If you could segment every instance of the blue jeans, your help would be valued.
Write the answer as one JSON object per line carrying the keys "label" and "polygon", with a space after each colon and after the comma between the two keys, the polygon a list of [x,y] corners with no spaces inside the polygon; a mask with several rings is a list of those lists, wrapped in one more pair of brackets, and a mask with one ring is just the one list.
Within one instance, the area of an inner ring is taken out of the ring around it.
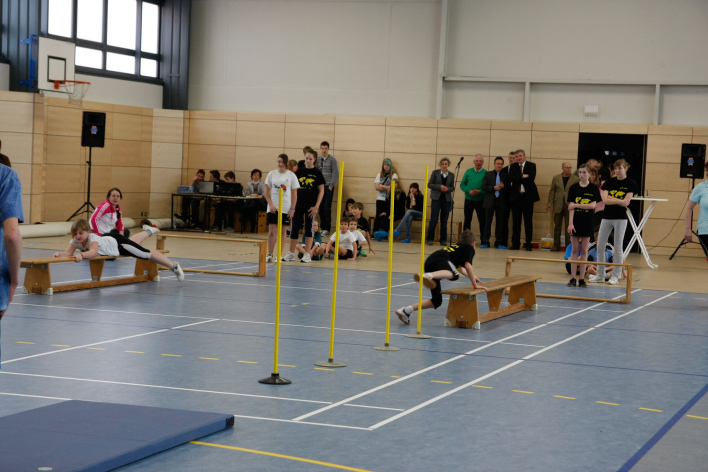
{"label": "blue jeans", "polygon": [[405,224],[406,231],[406,235],[405,239],[410,240],[411,234],[412,222],[422,220],[423,213],[415,210],[409,209],[404,216],[395,231],[401,231]]}

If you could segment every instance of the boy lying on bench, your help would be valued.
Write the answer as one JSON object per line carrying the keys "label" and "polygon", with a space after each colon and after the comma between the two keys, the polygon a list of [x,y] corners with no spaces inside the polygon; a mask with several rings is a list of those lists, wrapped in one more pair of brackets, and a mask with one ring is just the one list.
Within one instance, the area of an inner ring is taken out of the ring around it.
{"label": "boy lying on bench", "polygon": [[[459,242],[436,251],[427,258],[424,265],[423,284],[431,290],[432,298],[422,301],[421,309],[437,308],[443,304],[440,281],[445,279],[455,281],[459,279],[460,273],[470,279],[473,288],[479,288],[487,291],[487,288],[481,285],[481,281],[473,274],[472,261],[475,254],[475,237],[470,230],[464,230],[460,236]],[[418,304],[400,308],[395,313],[404,324],[410,324],[410,316],[419,309]],[[420,281],[421,274],[415,274],[415,280]]]}
{"label": "boy lying on bench", "polygon": [[[71,231],[72,239],[66,251],[56,253],[53,257],[74,257],[77,263],[85,259],[90,259],[98,255],[103,256],[116,257],[120,255],[143,259],[163,265],[172,270],[180,282],[184,280],[184,273],[178,262],[173,262],[161,252],[144,248],[140,244],[146,239],[160,230],[144,224],[143,231],[134,235],[129,239],[117,233],[112,233],[99,236],[91,232],[91,228],[86,220],[78,219],[72,226]],[[75,254],[77,248],[79,253]]]}

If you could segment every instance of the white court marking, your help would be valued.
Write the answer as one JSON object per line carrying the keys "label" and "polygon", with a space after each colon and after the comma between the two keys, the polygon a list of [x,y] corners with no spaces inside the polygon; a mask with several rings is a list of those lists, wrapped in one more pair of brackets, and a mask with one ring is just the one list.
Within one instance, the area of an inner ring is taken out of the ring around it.
{"label": "white court marking", "polygon": [[23,397],[40,398],[45,399],[49,399],[67,401],[71,400],[72,399],[57,397],[42,396],[36,395],[20,394],[14,393],[0,392],[0,395],[18,396]]}
{"label": "white court marking", "polygon": [[[379,291],[388,289],[388,286],[385,287],[379,288],[362,292],[360,292],[365,294]],[[414,281],[413,282],[403,283],[404,284],[393,285],[391,288],[401,287],[402,286],[414,284],[419,283]]]}

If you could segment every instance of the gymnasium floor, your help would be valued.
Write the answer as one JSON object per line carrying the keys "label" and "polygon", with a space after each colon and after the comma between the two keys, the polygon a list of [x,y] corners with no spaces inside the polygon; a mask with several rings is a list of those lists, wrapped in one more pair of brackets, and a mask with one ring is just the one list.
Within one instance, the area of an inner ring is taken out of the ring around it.
{"label": "gymnasium floor", "polygon": [[[235,428],[122,468],[127,471],[327,470],[334,469],[377,471],[443,470],[526,471],[706,470],[708,426],[708,324],[706,295],[636,288],[630,305],[540,298],[538,312],[522,312],[482,325],[481,331],[443,328],[447,302],[437,311],[424,314],[422,331],[434,337],[426,341],[404,337],[416,331],[391,315],[391,345],[402,348],[397,353],[372,350],[385,342],[386,272],[351,269],[340,263],[335,359],[348,367],[329,371],[312,365],[328,358],[332,269],[319,264],[283,264],[279,370],[293,385],[274,387],[257,383],[272,371],[275,267],[270,264],[265,279],[188,273],[183,284],[164,272],[159,282],[62,293],[52,296],[18,295],[2,323],[2,369],[0,373],[0,417],[68,399],[114,402],[237,414]],[[394,273],[392,309],[415,302],[418,292],[408,273]],[[86,279],[86,265],[64,264],[52,273],[55,282]],[[177,258],[186,267],[242,268],[254,263]],[[121,259],[106,264],[104,277],[131,273],[133,261]],[[592,286],[583,293],[620,297],[622,287]],[[540,282],[538,292],[564,293],[581,290]],[[46,256],[54,251],[25,248],[23,258]]]}

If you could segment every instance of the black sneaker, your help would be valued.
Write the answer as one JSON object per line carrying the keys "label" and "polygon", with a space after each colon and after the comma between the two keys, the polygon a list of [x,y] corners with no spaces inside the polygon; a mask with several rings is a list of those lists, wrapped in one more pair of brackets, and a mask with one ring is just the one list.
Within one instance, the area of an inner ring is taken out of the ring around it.
{"label": "black sneaker", "polygon": [[586,284],[585,280],[580,280],[578,283],[578,287],[582,288],[586,288],[587,286],[587,282]]}
{"label": "black sneaker", "polygon": [[[572,278],[567,284],[568,287],[576,287],[576,284],[577,282],[575,278]],[[583,282],[585,281],[580,281]]]}

